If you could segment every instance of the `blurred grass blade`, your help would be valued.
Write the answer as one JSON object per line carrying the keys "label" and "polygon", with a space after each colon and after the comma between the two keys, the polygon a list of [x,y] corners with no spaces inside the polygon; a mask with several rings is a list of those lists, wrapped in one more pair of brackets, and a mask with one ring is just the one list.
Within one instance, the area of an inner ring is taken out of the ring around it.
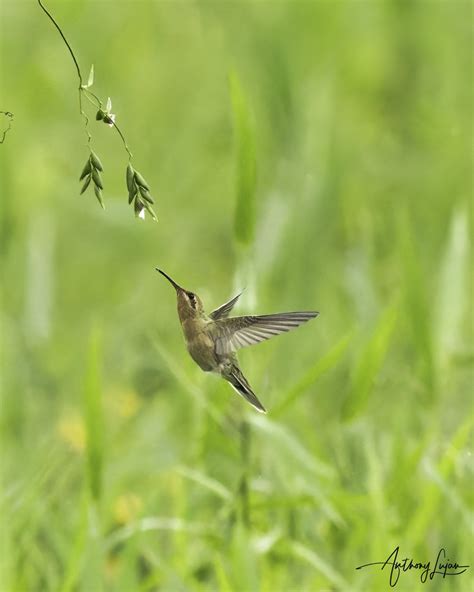
{"label": "blurred grass blade", "polygon": [[358,358],[353,375],[351,388],[342,407],[342,416],[345,420],[349,420],[364,410],[366,406],[376,378],[383,364],[393,331],[397,317],[397,306],[389,306],[382,315],[371,338],[368,342]]}
{"label": "blurred grass blade", "polygon": [[371,509],[371,516],[370,523],[367,523],[367,529],[368,535],[367,546],[368,556],[376,556],[379,551],[387,541],[390,533],[387,528],[387,522],[385,518],[389,513],[390,509],[387,505],[386,484],[388,479],[385,471],[386,467],[381,450],[380,443],[374,437],[372,429],[368,428],[366,431],[366,437],[364,441],[364,451],[367,464],[367,470],[366,485],[367,495]]}
{"label": "blurred grass blade", "polygon": [[89,495],[88,500],[87,516],[88,520],[88,533],[87,544],[85,552],[81,582],[84,590],[90,590],[96,592],[101,592],[104,588],[104,552],[99,510],[99,506]]}
{"label": "blurred grass blade", "polygon": [[84,417],[86,432],[86,472],[88,487],[87,505],[88,535],[85,562],[86,568],[83,573],[85,588],[99,592],[103,589],[103,564],[100,505],[102,490],[103,458],[103,449],[104,445],[103,426],[102,393],[100,371],[102,359],[101,352],[101,341],[98,329],[94,328],[91,332],[89,340],[87,365],[83,404]]}
{"label": "blurred grass blade", "polygon": [[346,350],[352,337],[352,331],[345,336],[321,358],[316,361],[305,373],[291,388],[286,394],[280,404],[272,409],[272,417],[278,417],[292,404],[327,371],[336,365]]}
{"label": "blurred grass blade", "polygon": [[314,567],[315,569],[326,577],[328,581],[339,589],[344,591],[352,589],[349,584],[338,571],[322,558],[313,550],[298,542],[290,542],[290,549],[292,554],[296,557],[304,560]]}
{"label": "blurred grass blade", "polygon": [[234,231],[238,242],[247,245],[253,241],[256,221],[256,184],[257,180],[256,155],[254,131],[247,99],[243,91],[237,74],[233,71],[229,77],[230,93],[233,116],[236,151],[236,203]]}
{"label": "blurred grass blade", "polygon": [[[423,488],[423,495],[417,506],[417,511],[414,516],[406,531],[407,539],[413,542],[412,544],[421,544],[429,527],[437,518],[439,512],[443,510],[439,508],[442,492],[442,490],[436,482],[432,482]],[[455,468],[455,464],[458,460],[460,455],[469,445],[474,427],[474,414],[471,412],[466,419],[459,427],[450,442],[445,442],[445,451],[437,467],[437,471],[441,479],[446,482],[450,482]]]}
{"label": "blurred grass blade", "polygon": [[80,573],[86,541],[88,526],[88,509],[87,496],[85,493],[82,498],[79,519],[79,523],[77,527],[76,537],[70,548],[67,565],[61,592],[71,592],[77,589],[77,583]]}
{"label": "blurred grass blade", "polygon": [[277,543],[283,539],[284,535],[282,530],[278,525],[270,530],[262,534],[256,534],[252,536],[252,547],[257,555],[264,555],[272,551]]}
{"label": "blurred grass blade", "polygon": [[309,472],[319,476],[331,478],[334,476],[334,471],[330,465],[318,459],[304,447],[292,432],[287,428],[268,418],[261,415],[251,415],[249,421],[261,432],[262,432],[273,441],[273,448],[276,454],[280,454],[286,452],[292,458],[293,462],[303,467]]}
{"label": "blurred grass blade", "polygon": [[255,551],[252,548],[249,529],[247,529],[241,520],[237,520],[232,532],[231,550],[232,570],[232,578],[234,582],[234,590],[260,590],[259,580],[257,566],[257,559]]}
{"label": "blurred grass blade", "polygon": [[104,546],[105,550],[109,550],[139,533],[143,533],[153,531],[167,531],[178,532],[182,531],[191,533],[195,536],[209,534],[209,525],[187,521],[178,517],[164,517],[154,516],[152,517],[145,517],[137,521],[115,530],[106,538]]}
{"label": "blurred grass blade", "polygon": [[216,577],[218,584],[218,590],[221,592],[234,592],[234,589],[231,584],[227,575],[223,562],[222,554],[216,554],[214,562],[214,569]]}
{"label": "blurred grass blade", "polygon": [[231,491],[218,481],[211,478],[199,471],[184,466],[178,468],[177,472],[181,475],[195,482],[209,490],[225,500],[229,500],[233,498]]}
{"label": "blurred grass blade", "polygon": [[100,379],[101,353],[99,334],[97,330],[93,330],[90,337],[86,375],[86,383],[84,391],[84,418],[86,430],[86,471],[91,497],[96,502],[100,501],[102,486],[103,456],[103,423],[102,398]]}
{"label": "blurred grass blade", "polygon": [[441,364],[446,363],[451,355],[461,348],[463,335],[463,319],[468,307],[469,261],[470,246],[467,214],[465,210],[457,210],[453,214],[448,238],[441,264],[437,291],[438,297],[435,331],[437,358]]}
{"label": "blurred grass blade", "polygon": [[412,236],[413,232],[407,213],[401,216],[401,228],[399,232],[401,239],[401,266],[404,271],[404,292],[407,311],[413,337],[414,348],[417,352],[417,358],[421,360],[421,364],[419,370],[423,381],[431,395],[434,395],[435,381],[435,374],[430,317],[432,310],[426,289],[427,283],[422,274],[422,270]]}

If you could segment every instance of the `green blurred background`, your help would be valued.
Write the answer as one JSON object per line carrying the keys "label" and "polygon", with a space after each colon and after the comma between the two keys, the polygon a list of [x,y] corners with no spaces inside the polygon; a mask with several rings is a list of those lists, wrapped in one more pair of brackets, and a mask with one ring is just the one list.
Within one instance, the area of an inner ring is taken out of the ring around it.
{"label": "green blurred background", "polygon": [[[472,229],[472,7],[464,1],[160,2],[51,1],[47,3],[71,43],[85,76],[95,64],[94,92],[111,102],[134,156],[134,165],[150,182],[159,222],[134,219],[125,188],[126,155],[117,133],[90,117],[94,148],[104,164],[104,212],[90,191],[80,197],[78,179],[88,153],[77,101],[77,79],[72,60],[57,31],[34,1],[1,0],[0,109],[15,112],[14,124],[0,150],[2,412],[1,591],[201,591],[267,591],[388,590],[388,573],[356,566],[385,559],[398,544],[401,556],[433,563],[440,546],[459,564],[473,564],[472,380],[473,376],[471,243]],[[222,381],[201,372],[184,350],[173,290],[153,269],[158,265],[201,296],[209,311],[246,286],[237,313],[317,309],[321,317],[297,331],[240,353],[241,367],[270,413],[259,416]],[[471,590],[472,572],[426,583],[430,590]],[[397,591],[425,590],[416,572],[401,574]]]}

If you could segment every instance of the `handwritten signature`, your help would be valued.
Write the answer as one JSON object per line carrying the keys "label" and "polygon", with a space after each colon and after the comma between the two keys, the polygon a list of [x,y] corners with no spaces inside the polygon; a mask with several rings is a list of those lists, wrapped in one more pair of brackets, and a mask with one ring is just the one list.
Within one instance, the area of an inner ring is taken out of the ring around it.
{"label": "handwritten signature", "polygon": [[420,582],[425,583],[428,578],[432,581],[435,575],[441,575],[444,579],[447,576],[455,576],[463,573],[471,566],[465,565],[461,565],[446,558],[446,551],[443,547],[439,551],[436,560],[432,566],[431,562],[416,562],[412,559],[407,557],[401,560],[398,559],[399,555],[399,546],[397,546],[385,561],[375,562],[362,565],[355,569],[359,570],[370,566],[381,565],[381,571],[390,566],[389,582],[391,587],[395,587],[402,572],[406,572],[412,570],[420,570]]}

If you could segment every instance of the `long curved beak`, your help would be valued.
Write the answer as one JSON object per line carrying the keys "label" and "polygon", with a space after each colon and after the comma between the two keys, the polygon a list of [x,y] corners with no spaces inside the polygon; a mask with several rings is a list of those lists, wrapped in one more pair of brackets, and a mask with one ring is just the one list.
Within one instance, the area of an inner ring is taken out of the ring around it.
{"label": "long curved beak", "polygon": [[183,291],[183,288],[177,284],[174,280],[163,271],[158,268],[156,268],[156,272],[157,271],[165,277],[173,286],[176,290],[177,291]]}

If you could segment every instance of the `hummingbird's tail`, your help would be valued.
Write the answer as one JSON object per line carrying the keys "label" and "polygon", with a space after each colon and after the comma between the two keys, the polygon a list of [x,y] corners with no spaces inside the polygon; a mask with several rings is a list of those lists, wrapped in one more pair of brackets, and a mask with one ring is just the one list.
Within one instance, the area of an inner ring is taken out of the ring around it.
{"label": "hummingbird's tail", "polygon": [[266,413],[266,410],[252,390],[249,384],[239,368],[234,363],[228,372],[222,375],[239,394],[245,398],[250,404],[256,408],[259,412]]}

